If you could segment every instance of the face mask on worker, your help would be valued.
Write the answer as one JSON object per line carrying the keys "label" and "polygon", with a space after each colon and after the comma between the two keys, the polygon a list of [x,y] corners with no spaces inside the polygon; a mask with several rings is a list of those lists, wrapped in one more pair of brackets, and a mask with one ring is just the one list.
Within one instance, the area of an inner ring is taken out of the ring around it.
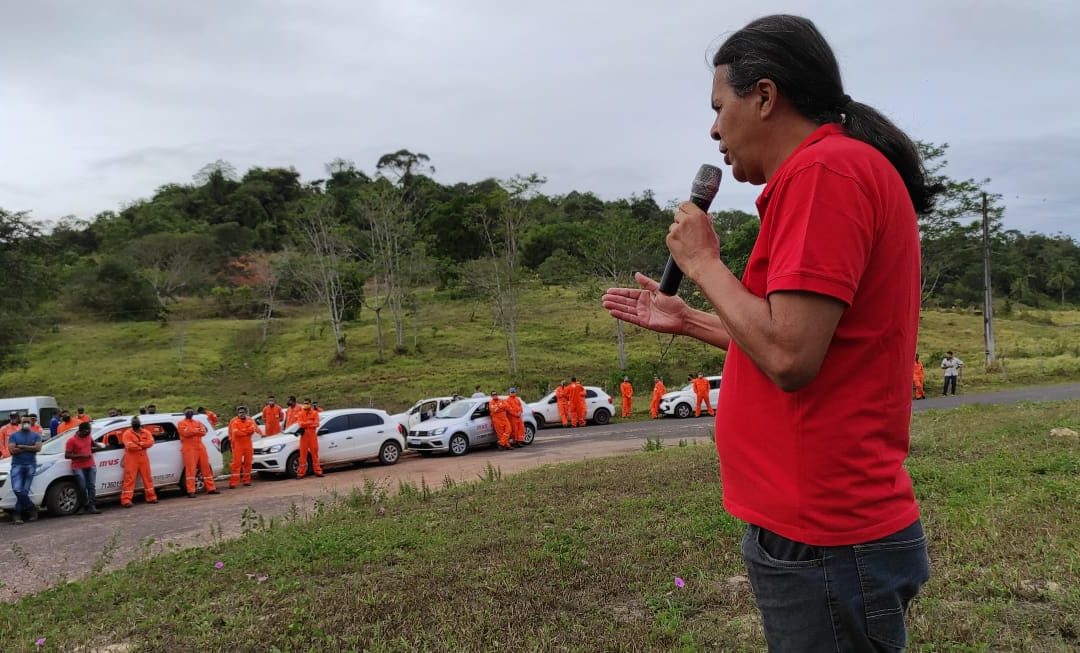
{"label": "face mask on worker", "polygon": [[24,421],[21,425],[21,430],[24,431],[29,431],[31,427],[29,423]]}

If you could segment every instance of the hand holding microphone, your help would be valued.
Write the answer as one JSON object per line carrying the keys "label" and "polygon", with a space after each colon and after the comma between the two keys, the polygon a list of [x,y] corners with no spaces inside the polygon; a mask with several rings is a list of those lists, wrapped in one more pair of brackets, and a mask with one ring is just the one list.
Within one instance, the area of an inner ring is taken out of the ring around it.
{"label": "hand holding microphone", "polygon": [[[703,211],[707,212],[718,190],[722,174],[720,169],[712,165],[704,164],[700,168],[693,182],[690,195],[690,201]],[[658,288],[660,293],[670,296],[677,294],[679,286],[683,277],[683,272],[672,257],[670,255]]]}

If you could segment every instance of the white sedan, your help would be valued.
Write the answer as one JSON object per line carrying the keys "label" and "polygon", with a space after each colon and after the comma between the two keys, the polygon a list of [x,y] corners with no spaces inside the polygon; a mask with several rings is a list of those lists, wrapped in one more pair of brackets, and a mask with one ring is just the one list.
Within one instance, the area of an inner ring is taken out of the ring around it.
{"label": "white sedan", "polygon": [[[659,412],[664,415],[673,415],[680,418],[690,417],[694,412],[696,397],[692,384],[688,384],[682,388],[663,395],[659,406]],[[710,383],[709,400],[710,404],[715,411],[719,399],[721,375],[705,377]],[[703,405],[702,411],[706,410]]]}
{"label": "white sedan", "polygon": [[[319,443],[319,459],[322,467],[361,461],[368,459],[378,459],[381,464],[393,464],[398,461],[405,447],[405,428],[385,411],[374,409],[337,409],[320,412],[320,425],[317,432]],[[256,438],[253,444],[252,471],[295,477],[299,466],[299,446],[298,425],[294,424],[279,435]]]}
{"label": "white sedan", "polygon": [[[614,411],[613,399],[602,388],[594,386],[585,386],[586,394],[586,420],[598,425],[604,425],[609,423]],[[549,425],[555,426],[561,423],[558,407],[554,391],[539,400],[531,403],[529,407],[539,428]]]}
{"label": "white sedan", "polygon": [[[422,455],[438,452],[447,452],[455,456],[463,455],[475,447],[497,444],[497,437],[492,426],[489,409],[489,398],[471,398],[455,401],[440,411],[432,418],[408,431],[408,446]],[[529,413],[523,414],[524,436],[524,445],[530,445],[535,440],[536,426]]]}
{"label": "white sedan", "polygon": [[[46,508],[51,515],[71,515],[80,507],[77,486],[71,471],[70,460],[65,459],[65,444],[76,432],[71,430],[44,443],[37,457],[37,467],[31,488],[30,497],[35,506]],[[154,434],[155,444],[148,451],[155,488],[179,485],[183,479],[184,465],[176,426],[183,414],[140,415],[141,423]],[[96,496],[97,500],[119,495],[121,491],[123,472],[121,464],[124,450],[119,437],[130,425],[131,417],[97,419],[92,425],[91,437],[106,448],[95,453],[97,489]],[[220,470],[223,462],[216,433],[205,416],[196,414],[196,418],[208,429],[204,438],[212,470]],[[17,501],[8,480],[10,474],[11,458],[0,461],[0,509],[13,510]],[[197,488],[202,489],[203,478],[199,474],[196,479]],[[136,491],[142,491],[141,477],[136,483]]]}
{"label": "white sedan", "polygon": [[406,431],[413,429],[416,425],[433,417],[436,413],[457,400],[461,399],[461,397],[446,396],[422,399],[405,411],[401,413],[393,415],[393,418],[403,425]]}

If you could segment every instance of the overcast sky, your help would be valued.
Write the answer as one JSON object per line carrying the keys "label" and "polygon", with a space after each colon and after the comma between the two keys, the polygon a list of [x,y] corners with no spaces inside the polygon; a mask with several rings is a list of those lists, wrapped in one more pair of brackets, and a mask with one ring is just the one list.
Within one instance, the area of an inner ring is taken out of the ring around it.
{"label": "overcast sky", "polygon": [[[607,200],[652,188],[661,202],[684,196],[699,164],[720,159],[708,136],[710,75],[705,55],[721,36],[766,13],[797,13],[813,18],[837,53],[848,94],[883,111],[915,138],[950,145],[948,173],[955,178],[992,178],[990,189],[1005,196],[1007,228],[1080,236],[1080,122],[1076,102],[1080,97],[1080,3],[1075,0],[997,1],[820,2],[583,0],[522,3],[503,0],[222,1],[66,2],[4,2],[0,14],[0,207],[48,221],[70,213],[85,218],[148,196],[162,183],[187,182],[206,163],[223,158],[242,172],[252,166],[294,166],[305,179],[323,178],[325,162],[343,156],[370,173],[379,155],[404,147],[429,154],[443,184],[536,172],[549,178],[546,193],[591,190]],[[727,178],[713,207],[752,210],[758,189]]]}

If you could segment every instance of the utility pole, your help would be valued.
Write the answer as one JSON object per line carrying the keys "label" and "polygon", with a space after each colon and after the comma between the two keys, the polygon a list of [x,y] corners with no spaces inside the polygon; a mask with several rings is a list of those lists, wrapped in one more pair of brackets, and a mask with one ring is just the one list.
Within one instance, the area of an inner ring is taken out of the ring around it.
{"label": "utility pole", "polygon": [[991,275],[988,206],[987,196],[984,191],[982,195],[982,218],[983,246],[984,280],[984,307],[983,311],[984,323],[984,335],[986,362],[987,370],[995,367],[995,346],[993,326],[993,313]]}

